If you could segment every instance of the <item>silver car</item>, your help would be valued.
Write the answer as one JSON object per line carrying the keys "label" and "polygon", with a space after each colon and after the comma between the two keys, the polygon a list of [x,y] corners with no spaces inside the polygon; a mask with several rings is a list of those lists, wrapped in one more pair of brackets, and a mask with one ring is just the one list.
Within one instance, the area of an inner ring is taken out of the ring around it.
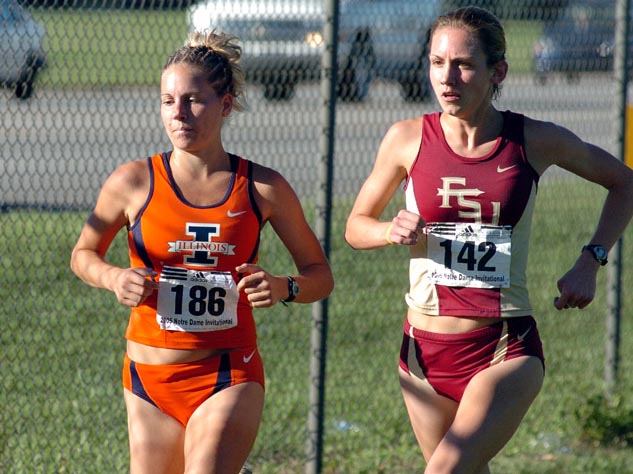
{"label": "silver car", "polygon": [[45,65],[45,54],[43,48],[43,42],[45,35],[44,28],[35,21],[28,11],[19,4],[17,0],[0,0],[0,85],[14,89],[15,96],[20,99],[27,99],[32,95],[34,82],[38,71]]}
{"label": "silver car", "polygon": [[[243,65],[247,79],[262,84],[265,98],[275,100],[287,100],[292,97],[297,84],[320,79],[321,57],[324,51],[323,33],[325,0],[204,0],[189,7],[189,28],[199,30],[214,29],[235,35],[240,38],[243,49]],[[441,0],[340,0],[338,63],[338,95],[342,100],[361,101],[366,98],[372,79],[380,78],[398,82],[403,98],[409,101],[425,100],[431,95],[426,73],[428,29],[432,20],[440,13]]]}

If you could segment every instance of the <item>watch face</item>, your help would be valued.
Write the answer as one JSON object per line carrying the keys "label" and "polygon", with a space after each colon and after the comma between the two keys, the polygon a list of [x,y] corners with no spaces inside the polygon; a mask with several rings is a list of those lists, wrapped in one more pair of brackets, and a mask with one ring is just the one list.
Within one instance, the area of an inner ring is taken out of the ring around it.
{"label": "watch face", "polygon": [[598,245],[587,245],[583,247],[583,251],[587,250],[591,251],[591,252],[594,257],[601,265],[607,264],[608,252],[604,246]]}
{"label": "watch face", "polygon": [[605,248],[603,247],[594,247],[593,249],[594,253],[598,259],[603,260],[607,258],[608,254]]}

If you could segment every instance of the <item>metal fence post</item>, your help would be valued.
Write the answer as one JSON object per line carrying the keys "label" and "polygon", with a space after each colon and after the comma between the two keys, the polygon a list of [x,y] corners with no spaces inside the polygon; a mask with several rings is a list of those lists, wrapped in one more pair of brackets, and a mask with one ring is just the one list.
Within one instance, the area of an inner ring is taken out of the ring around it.
{"label": "metal fence post", "polygon": [[[325,49],[322,59],[321,86],[322,111],[321,157],[319,171],[319,187],[316,203],[317,220],[315,226],[316,233],[322,244],[328,259],[330,254],[333,168],[333,161],[335,137],[335,112],[337,93],[337,46],[339,1],[335,0],[325,0],[325,21],[323,35]],[[320,474],[322,469],[323,446],[326,352],[328,313],[328,299],[313,304],[312,312],[310,382],[306,474]]]}
{"label": "metal fence post", "polygon": [[[621,309],[622,242],[621,238],[612,249],[610,255],[610,264],[607,274],[607,299],[608,311],[606,325],[605,381],[607,396],[610,397],[617,383],[619,363]],[[625,145],[624,137],[625,133],[628,76],[627,78],[629,17],[630,0],[617,0],[616,5],[616,24],[614,56],[614,73],[616,80],[616,97],[614,111],[615,134],[614,138],[617,149],[617,157],[624,161]]]}

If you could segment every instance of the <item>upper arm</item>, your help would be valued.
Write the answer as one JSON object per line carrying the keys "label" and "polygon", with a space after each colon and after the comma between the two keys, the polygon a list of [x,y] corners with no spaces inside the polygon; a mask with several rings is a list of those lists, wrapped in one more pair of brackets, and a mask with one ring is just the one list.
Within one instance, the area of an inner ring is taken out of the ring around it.
{"label": "upper arm", "polygon": [[268,221],[290,253],[296,266],[299,271],[311,265],[318,264],[327,264],[327,260],[320,242],[307,222],[303,209],[298,197],[286,179],[276,171],[256,164],[254,168],[255,193],[257,202],[262,214],[262,218],[264,222]]}
{"label": "upper arm", "polygon": [[148,186],[148,176],[147,165],[145,161],[138,161],[121,165],[107,178],[101,189],[95,206],[83,227],[74,250],[90,250],[104,256],[117,233],[134,219],[141,206],[140,201],[143,195],[147,196],[144,191]]}
{"label": "upper arm", "polygon": [[358,194],[350,215],[360,215],[369,216],[377,219],[393,196],[398,188],[406,178],[420,148],[422,127],[421,118],[398,122],[391,126],[380,145],[373,168]]}
{"label": "upper arm", "polygon": [[555,165],[588,180],[610,189],[628,175],[628,169],[622,162],[600,147],[583,141],[576,135],[564,127],[551,123],[538,121],[526,118],[525,134],[526,152],[528,160],[538,173],[542,174],[548,167]]}

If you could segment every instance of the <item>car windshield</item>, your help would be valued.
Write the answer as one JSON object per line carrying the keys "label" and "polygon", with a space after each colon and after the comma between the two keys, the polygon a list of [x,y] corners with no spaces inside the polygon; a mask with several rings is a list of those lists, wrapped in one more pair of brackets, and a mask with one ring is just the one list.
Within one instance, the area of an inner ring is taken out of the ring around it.
{"label": "car windshield", "polygon": [[544,29],[544,35],[554,40],[563,45],[574,45],[578,47],[582,45],[590,45],[599,44],[604,41],[608,41],[612,40],[615,30],[615,21],[613,8],[606,7],[604,2],[601,2],[601,6],[582,4],[569,6],[561,17],[547,24]]}
{"label": "car windshield", "polygon": [[23,16],[20,9],[19,5],[17,3],[10,1],[0,0],[0,25],[4,27],[23,21]]}
{"label": "car windshield", "polygon": [[579,35],[591,33],[613,31],[615,27],[614,6],[609,2],[600,1],[602,2],[594,2],[575,4],[566,8],[563,14],[560,18],[548,23],[545,28],[547,32],[554,33],[557,31],[562,35],[566,35],[572,32]]}

